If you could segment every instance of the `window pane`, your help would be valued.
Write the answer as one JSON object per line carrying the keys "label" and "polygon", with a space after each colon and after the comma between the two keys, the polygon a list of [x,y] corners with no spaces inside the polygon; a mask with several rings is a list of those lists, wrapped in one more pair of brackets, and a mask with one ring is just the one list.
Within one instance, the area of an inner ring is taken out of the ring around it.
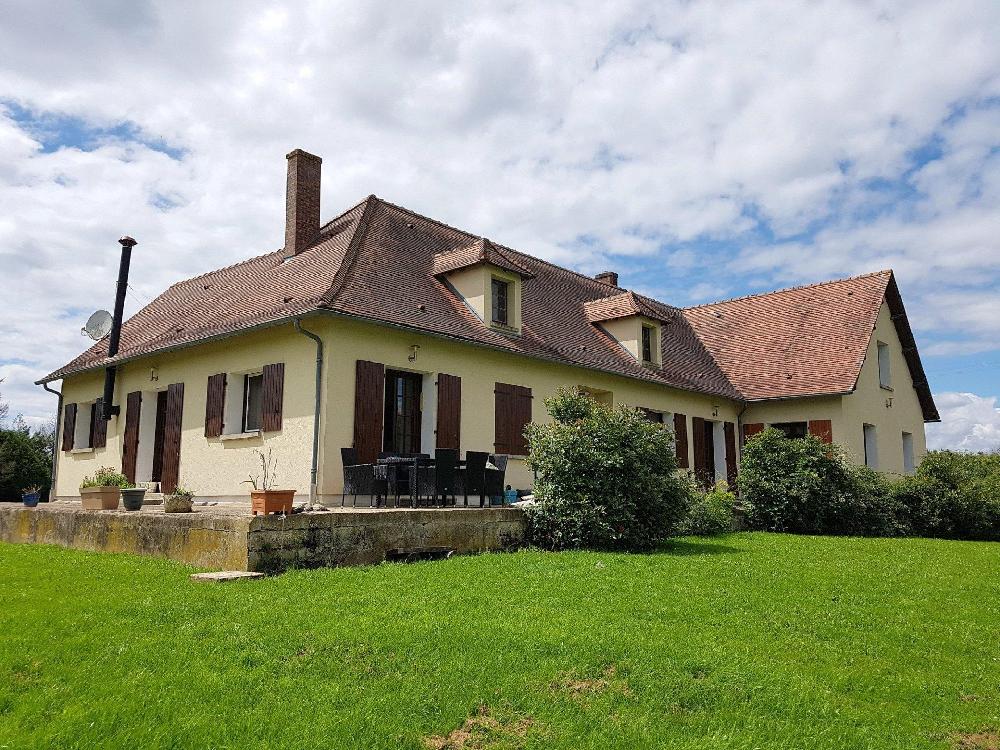
{"label": "window pane", "polygon": [[492,309],[491,313],[492,323],[508,324],[508,283],[497,279],[492,279]]}
{"label": "window pane", "polygon": [[244,431],[252,431],[261,429],[262,399],[262,375],[246,375],[245,380],[244,411],[243,427]]}
{"label": "window pane", "polygon": [[647,362],[652,361],[652,353],[651,336],[652,330],[646,326],[642,326],[642,359]]}
{"label": "window pane", "polygon": [[806,422],[789,422],[785,423],[774,423],[770,426],[784,433],[787,438],[804,438],[808,433],[808,426]]}

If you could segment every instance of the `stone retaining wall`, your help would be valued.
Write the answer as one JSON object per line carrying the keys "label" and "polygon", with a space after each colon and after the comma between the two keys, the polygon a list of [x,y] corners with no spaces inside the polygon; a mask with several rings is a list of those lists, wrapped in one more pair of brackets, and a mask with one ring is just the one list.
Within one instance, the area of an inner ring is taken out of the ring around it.
{"label": "stone retaining wall", "polygon": [[524,512],[511,508],[475,509],[423,509],[353,510],[296,514],[286,517],[215,513],[201,508],[190,514],[164,514],[161,509],[145,508],[141,512],[109,511],[83,511],[77,504],[43,504],[33,509],[15,505],[0,505],[0,541],[15,543],[41,543],[94,551],[121,552],[167,558],[210,570],[245,570],[275,573],[289,569],[382,563],[388,550],[398,548],[447,547],[463,553],[513,549],[523,545],[526,528]]}

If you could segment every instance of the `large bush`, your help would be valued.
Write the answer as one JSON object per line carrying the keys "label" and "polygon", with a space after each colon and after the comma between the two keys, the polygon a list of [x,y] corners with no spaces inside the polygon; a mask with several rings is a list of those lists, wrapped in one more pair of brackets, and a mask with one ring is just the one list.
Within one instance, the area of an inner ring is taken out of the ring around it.
{"label": "large bush", "polygon": [[913,530],[917,535],[961,539],[1000,540],[1000,454],[973,454],[948,451],[935,451],[927,454],[914,476],[903,478],[893,488],[895,497],[908,511]]}
{"label": "large bush", "polygon": [[755,529],[800,533],[893,536],[907,533],[906,512],[892,491],[889,481],[877,472],[850,464],[837,446],[824,443],[814,437],[791,439],[775,429],[768,429],[747,442],[742,455],[739,486],[748,526]]}
{"label": "large bush", "polygon": [[691,479],[689,491],[691,497],[687,514],[678,526],[678,533],[684,535],[712,536],[734,531],[736,526],[734,510],[738,500],[725,481],[720,481],[706,493],[697,482]]}
{"label": "large bush", "polygon": [[570,549],[579,548],[642,551],[652,549],[669,536],[685,513],[688,495],[684,479],[677,474],[672,435],[664,426],[648,421],[642,414],[626,407],[609,408],[576,391],[563,389],[544,403],[554,421],[546,424],[530,424],[526,432],[530,446],[529,465],[535,472],[534,494],[537,504],[528,510],[532,543],[548,549]]}
{"label": "large bush", "polygon": [[20,500],[22,490],[35,486],[47,489],[51,473],[50,467],[51,455],[45,434],[37,433],[33,435],[25,429],[0,430],[0,500]]}

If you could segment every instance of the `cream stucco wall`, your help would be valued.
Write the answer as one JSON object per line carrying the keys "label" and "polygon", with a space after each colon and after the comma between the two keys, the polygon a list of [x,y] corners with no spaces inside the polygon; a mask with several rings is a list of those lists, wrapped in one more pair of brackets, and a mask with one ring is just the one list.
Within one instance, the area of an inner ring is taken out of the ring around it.
{"label": "cream stucco wall", "polygon": [[[56,494],[60,497],[78,496],[80,480],[100,466],[121,467],[122,438],[125,396],[132,391],[152,392],[166,389],[170,383],[185,383],[182,424],[180,483],[191,488],[198,496],[222,498],[246,498],[249,486],[240,484],[252,470],[256,473],[252,448],[274,449],[279,484],[308,496],[311,456],[315,371],[315,344],[286,325],[135,361],[120,366],[116,382],[115,401],[123,411],[108,424],[107,447],[88,452],[60,453]],[[258,437],[238,440],[207,439],[204,434],[208,376],[218,373],[253,370],[274,362],[285,362],[282,430]],[[103,371],[67,377],[63,383],[64,403],[91,401],[102,395]],[[155,408],[155,400],[144,398],[142,410]],[[150,379],[155,367],[157,380]]]}
{"label": "cream stucco wall", "polygon": [[[912,433],[915,465],[919,464],[926,452],[926,441],[922,412],[888,307],[883,302],[854,393],[847,395],[751,403],[742,418],[743,423],[772,423],[827,419],[831,421],[834,442],[842,446],[856,463],[864,463],[863,424],[875,425],[878,445],[878,470],[896,474],[903,474],[903,432]],[[880,387],[877,344],[880,340],[889,346],[892,390]]]}
{"label": "cream stucco wall", "polygon": [[508,313],[510,328],[520,332],[521,326],[521,280],[519,276],[489,264],[484,263],[447,274],[447,280],[479,318],[490,325],[492,298],[492,279],[496,278],[509,283]]}
{"label": "cream stucco wall", "polygon": [[642,336],[642,329],[645,325],[652,329],[652,352],[654,364],[660,364],[661,350],[659,343],[660,339],[660,325],[657,321],[636,315],[602,322],[601,325],[608,334],[615,338],[618,343],[637,360],[641,360]]}

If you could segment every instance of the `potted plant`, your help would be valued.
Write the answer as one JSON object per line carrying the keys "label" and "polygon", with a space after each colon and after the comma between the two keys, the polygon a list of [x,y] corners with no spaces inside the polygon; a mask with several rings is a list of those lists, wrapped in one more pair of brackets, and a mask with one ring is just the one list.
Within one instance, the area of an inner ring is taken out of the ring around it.
{"label": "potted plant", "polygon": [[83,509],[90,510],[113,510],[118,508],[122,487],[126,487],[130,484],[124,475],[111,467],[100,467],[93,476],[86,476],[80,486],[81,502]]}
{"label": "potted plant", "polygon": [[243,481],[253,487],[251,493],[251,509],[253,516],[259,512],[265,515],[275,512],[292,513],[295,489],[274,489],[277,476],[275,472],[277,461],[273,457],[270,448],[266,455],[262,451],[254,449],[254,453],[261,465],[261,473],[257,475],[250,474],[248,480]]}
{"label": "potted plant", "polygon": [[185,513],[192,512],[194,492],[182,486],[177,486],[173,492],[164,498],[163,507],[165,513]]}
{"label": "potted plant", "polygon": [[33,485],[22,489],[22,502],[27,507],[36,507],[40,499],[40,494],[41,486]]}
{"label": "potted plant", "polygon": [[134,484],[128,482],[128,486],[121,489],[122,505],[126,511],[140,511],[142,507],[144,496],[146,492],[146,487],[138,487]]}

